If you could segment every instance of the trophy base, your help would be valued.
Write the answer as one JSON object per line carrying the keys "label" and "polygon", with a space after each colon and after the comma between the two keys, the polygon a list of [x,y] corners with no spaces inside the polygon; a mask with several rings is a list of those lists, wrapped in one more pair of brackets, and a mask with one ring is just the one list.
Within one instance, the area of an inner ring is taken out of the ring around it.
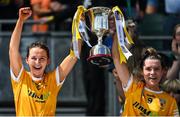
{"label": "trophy base", "polygon": [[93,64],[97,65],[101,67],[105,67],[112,63],[113,62],[112,58],[110,54],[98,54],[94,56],[91,56],[86,60]]}

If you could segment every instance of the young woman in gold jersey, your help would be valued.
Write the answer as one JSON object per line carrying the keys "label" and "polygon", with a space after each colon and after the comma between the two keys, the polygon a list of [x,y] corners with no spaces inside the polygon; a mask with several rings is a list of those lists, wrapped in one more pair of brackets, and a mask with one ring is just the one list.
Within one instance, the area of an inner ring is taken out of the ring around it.
{"label": "young woman in gold jersey", "polygon": [[[15,105],[16,111],[16,115],[19,116],[50,116],[55,115],[56,105],[58,93],[59,92],[64,81],[67,76],[77,61],[77,59],[74,55],[72,51],[70,53],[57,68],[47,73],[46,74],[45,70],[48,64],[50,64],[49,51],[48,47],[44,44],[40,42],[35,42],[33,43],[28,47],[26,59],[26,63],[28,64],[30,71],[28,72],[23,66],[22,59],[19,51],[20,45],[21,35],[23,27],[24,22],[31,16],[32,12],[32,11],[29,7],[19,8],[19,17],[17,21],[16,25],[11,37],[9,48],[10,65],[11,79],[14,96]],[[81,49],[81,43],[79,40],[79,52]]]}
{"label": "young woman in gold jersey", "polygon": [[125,102],[124,106],[124,110],[122,114],[122,116],[179,116],[177,105],[175,99],[172,97],[167,93],[161,90],[160,85],[161,81],[163,77],[162,77],[164,73],[164,69],[163,69],[165,65],[162,60],[162,57],[157,53],[155,49],[151,48],[147,48],[143,54],[143,55],[142,59],[140,63],[141,73],[143,78],[135,78],[129,70],[126,63],[120,63],[119,53],[117,48],[118,48],[116,34],[114,37],[112,52],[113,54],[113,59],[117,73],[119,77],[117,77],[121,80],[126,99]]}

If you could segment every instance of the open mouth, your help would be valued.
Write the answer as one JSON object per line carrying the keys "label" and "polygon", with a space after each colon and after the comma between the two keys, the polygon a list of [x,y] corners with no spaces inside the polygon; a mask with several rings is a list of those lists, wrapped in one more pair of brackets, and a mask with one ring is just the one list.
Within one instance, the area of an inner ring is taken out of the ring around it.
{"label": "open mouth", "polygon": [[157,80],[157,78],[155,77],[150,77],[147,79],[152,80]]}
{"label": "open mouth", "polygon": [[41,70],[43,68],[40,66],[33,66],[33,68],[37,70]]}

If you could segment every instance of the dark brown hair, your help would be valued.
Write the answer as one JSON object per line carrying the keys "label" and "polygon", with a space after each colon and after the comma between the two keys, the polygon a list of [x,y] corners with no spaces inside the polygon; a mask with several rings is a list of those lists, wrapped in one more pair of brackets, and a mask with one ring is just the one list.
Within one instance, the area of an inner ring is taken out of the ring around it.
{"label": "dark brown hair", "polygon": [[158,54],[156,50],[154,48],[150,47],[146,49],[142,54],[142,58],[140,64],[140,68],[143,69],[144,63],[145,60],[149,58],[152,59],[156,59],[160,61],[161,63],[162,68],[163,68],[167,65],[165,65],[165,61],[163,59],[160,54]]}
{"label": "dark brown hair", "polygon": [[44,42],[37,41],[35,42],[34,42],[30,45],[27,47],[27,53],[26,57],[29,57],[29,53],[30,49],[37,47],[38,47],[45,50],[47,54],[48,59],[49,57],[49,48],[45,45],[47,44],[42,43]]}

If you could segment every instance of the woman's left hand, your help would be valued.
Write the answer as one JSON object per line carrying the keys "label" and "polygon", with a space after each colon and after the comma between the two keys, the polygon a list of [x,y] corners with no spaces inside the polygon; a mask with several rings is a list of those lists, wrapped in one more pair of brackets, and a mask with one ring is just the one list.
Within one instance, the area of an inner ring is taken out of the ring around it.
{"label": "woman's left hand", "polygon": [[23,7],[25,8],[20,8],[19,11],[19,19],[23,21],[27,20],[31,15],[32,13],[32,11],[30,7]]}

